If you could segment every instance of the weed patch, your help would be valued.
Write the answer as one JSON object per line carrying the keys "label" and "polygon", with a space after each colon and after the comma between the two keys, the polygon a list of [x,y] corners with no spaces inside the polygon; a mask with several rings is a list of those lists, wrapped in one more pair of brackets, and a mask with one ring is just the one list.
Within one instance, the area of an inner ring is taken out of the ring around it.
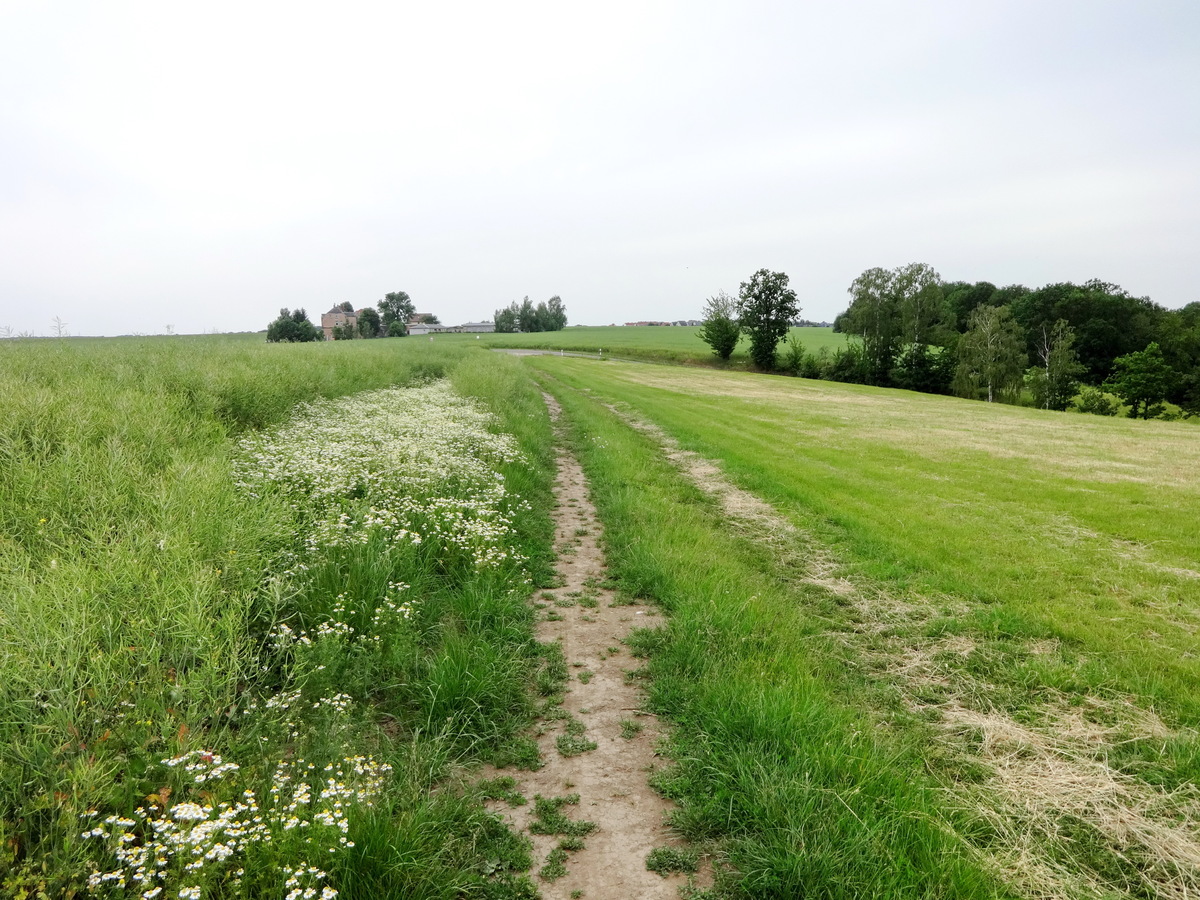
{"label": "weed patch", "polygon": [[694,874],[698,869],[699,859],[699,852],[691,848],[657,847],[649,853],[646,860],[647,869],[665,877],[674,873]]}
{"label": "weed patch", "polygon": [[577,805],[580,799],[578,794],[572,794],[563,797],[545,798],[540,795],[535,796],[535,818],[529,829],[533,834],[558,835],[573,838],[583,838],[596,830],[597,824],[591,821],[570,819],[563,811],[563,807]]}

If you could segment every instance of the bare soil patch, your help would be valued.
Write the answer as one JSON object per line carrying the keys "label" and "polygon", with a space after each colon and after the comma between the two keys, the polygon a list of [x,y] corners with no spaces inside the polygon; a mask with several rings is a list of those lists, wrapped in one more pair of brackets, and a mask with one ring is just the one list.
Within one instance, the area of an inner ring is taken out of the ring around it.
{"label": "bare soil patch", "polygon": [[[538,595],[543,615],[538,627],[539,641],[560,642],[570,676],[560,714],[548,716],[539,724],[537,739],[544,766],[535,772],[501,773],[517,777],[516,790],[530,802],[516,808],[497,801],[490,806],[533,840],[541,890],[545,898],[675,898],[688,879],[682,875],[663,877],[646,869],[646,856],[657,847],[682,845],[665,824],[673,805],[650,788],[647,777],[660,764],[655,748],[662,734],[656,718],[644,712],[642,690],[625,674],[638,667],[623,642],[633,628],[654,626],[659,613],[649,606],[621,604],[604,585],[605,565],[600,543],[601,526],[589,497],[585,476],[577,460],[560,447],[558,458],[556,528],[558,588]],[[535,818],[535,797],[559,798],[579,796],[560,810],[571,819],[596,823],[596,828],[583,838],[584,848],[566,851],[565,874],[553,879],[545,864],[563,841],[562,836],[531,833]],[[555,421],[560,413],[556,400],[545,397]]]}

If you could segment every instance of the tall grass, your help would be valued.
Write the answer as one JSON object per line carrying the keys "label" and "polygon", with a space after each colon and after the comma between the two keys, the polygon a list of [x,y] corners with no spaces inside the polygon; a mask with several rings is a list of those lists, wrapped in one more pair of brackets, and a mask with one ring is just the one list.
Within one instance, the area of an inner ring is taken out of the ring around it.
{"label": "tall grass", "polygon": [[[231,338],[80,340],[0,343],[0,851],[0,893],[72,895],[100,864],[98,841],[82,838],[88,812],[129,817],[137,806],[194,789],[160,762],[200,748],[239,761],[238,784],[267,796],[275,763],[286,757],[333,763],[345,755],[368,751],[394,769],[386,795],[352,824],[364,837],[335,872],[343,896],[458,896],[498,889],[486,873],[511,874],[508,864],[484,867],[480,855],[520,865],[522,849],[467,797],[430,791],[455,765],[500,751],[527,714],[523,693],[536,652],[524,599],[529,578],[544,577],[550,539],[544,510],[549,488],[549,428],[537,393],[511,362],[453,348],[400,341],[287,346]],[[297,506],[278,491],[251,496],[232,477],[237,438],[285,421],[300,402],[448,376],[498,414],[497,427],[514,434],[525,461],[499,465],[509,487],[526,493],[536,506],[517,503],[509,544],[527,563],[447,570],[437,558],[370,544],[331,551],[314,566],[297,568]],[[395,581],[421,598],[420,615],[396,625],[377,651],[299,662],[294,649],[273,652],[269,634],[280,623],[313,623],[329,615],[334,597],[380,598]],[[326,705],[299,716],[262,703],[292,690],[311,698],[344,693],[354,701],[348,715]],[[281,877],[268,857],[240,888],[229,882],[213,890],[256,892]],[[299,851],[277,843],[279,869]],[[421,855],[432,840],[442,848],[427,860]]]}

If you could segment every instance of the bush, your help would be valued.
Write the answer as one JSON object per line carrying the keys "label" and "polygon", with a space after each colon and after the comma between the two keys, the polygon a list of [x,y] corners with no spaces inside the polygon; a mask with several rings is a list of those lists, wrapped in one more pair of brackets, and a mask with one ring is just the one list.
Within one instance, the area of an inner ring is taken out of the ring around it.
{"label": "bush", "polygon": [[290,312],[287,308],[281,308],[279,317],[268,325],[266,338],[268,342],[308,342],[320,340],[323,332],[310,322],[303,307]]}
{"label": "bush", "polygon": [[925,345],[913,344],[906,348],[899,357],[896,364],[890,371],[890,378],[893,385],[898,388],[936,394],[949,394],[955,359],[954,354]]}
{"label": "bush", "polygon": [[803,367],[805,356],[803,345],[793,334],[789,334],[784,351],[783,368],[789,375],[799,376]]}
{"label": "bush", "polygon": [[865,357],[860,345],[852,343],[836,351],[830,362],[826,377],[830,380],[849,383],[866,383],[868,379],[868,371]]}
{"label": "bush", "polygon": [[[822,367],[822,361],[820,355],[805,354],[799,373],[800,377],[811,379],[821,379],[824,375]],[[827,357],[828,353],[828,348],[821,348],[820,353]]]}
{"label": "bush", "polygon": [[1119,403],[1114,399],[1099,389],[1091,386],[1084,386],[1075,400],[1077,410],[1082,413],[1087,413],[1105,416],[1115,416],[1119,409]]}
{"label": "bush", "polygon": [[740,339],[741,327],[736,317],[735,300],[723,291],[719,291],[716,295],[707,300],[704,312],[704,318],[699,337],[712,348],[713,352],[722,360],[728,360]]}

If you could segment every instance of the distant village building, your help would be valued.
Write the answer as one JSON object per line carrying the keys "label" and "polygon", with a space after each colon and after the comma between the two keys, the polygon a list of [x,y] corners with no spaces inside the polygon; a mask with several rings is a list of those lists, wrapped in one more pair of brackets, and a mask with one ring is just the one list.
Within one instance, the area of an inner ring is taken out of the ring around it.
{"label": "distant village building", "polygon": [[333,328],[340,326],[348,325],[352,328],[357,327],[358,312],[348,312],[339,305],[321,315],[321,324],[325,340],[333,340]]}
{"label": "distant village building", "polygon": [[426,335],[444,333],[494,333],[494,322],[486,321],[484,322],[470,322],[456,326],[432,325],[425,323],[409,324],[408,329],[410,335]]}
{"label": "distant village building", "polygon": [[700,320],[696,320],[657,321],[650,320],[624,323],[626,327],[667,326],[699,326],[704,323]]}
{"label": "distant village building", "polygon": [[[413,335],[426,335],[442,333],[494,333],[494,321],[470,322],[456,326],[432,325],[422,321],[430,315],[422,313],[413,316],[407,324],[408,334]],[[325,340],[334,340],[334,328],[343,327],[356,329],[358,320],[364,310],[348,311],[338,305],[321,315],[321,326]]]}

